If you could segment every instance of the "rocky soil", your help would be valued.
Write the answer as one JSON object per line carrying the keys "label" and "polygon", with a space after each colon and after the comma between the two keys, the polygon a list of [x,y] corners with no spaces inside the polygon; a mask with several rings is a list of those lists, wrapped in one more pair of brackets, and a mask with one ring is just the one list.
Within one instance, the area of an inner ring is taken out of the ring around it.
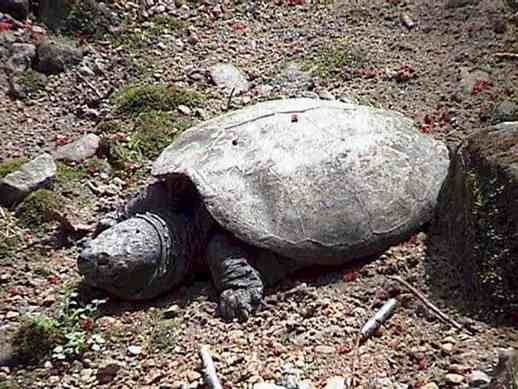
{"label": "rocky soil", "polygon": [[[445,265],[427,249],[431,233],[426,229],[378,258],[333,271],[318,269],[295,276],[267,293],[266,307],[247,323],[225,323],[216,316],[216,297],[208,279],[202,279],[147,304],[129,304],[81,286],[75,262],[82,238],[92,232],[97,215],[109,210],[149,179],[149,162],[165,140],[173,139],[175,131],[226,111],[266,99],[293,96],[354,99],[359,102],[396,110],[414,118],[422,131],[452,143],[487,125],[518,119],[518,61],[518,36],[512,1],[486,0],[443,1],[401,0],[312,1],[308,0],[166,2],[147,0],[140,5],[122,0],[105,3],[104,13],[114,22],[108,25],[85,24],[57,36],[31,15],[26,23],[0,15],[0,57],[6,72],[0,72],[0,175],[46,152],[58,159],[54,186],[34,198],[29,198],[14,210],[0,207],[0,341],[4,366],[0,368],[0,388],[204,388],[198,353],[200,345],[209,344],[224,388],[247,388],[262,382],[276,383],[287,388],[342,388],[328,381],[331,376],[356,377],[360,387],[405,388],[482,387],[497,362],[497,349],[518,346],[517,326],[496,322],[452,299],[459,287],[434,275],[434,268]],[[401,305],[387,323],[357,349],[354,342],[360,328],[389,297],[397,297]],[[389,278],[399,274],[465,328],[462,332],[437,319],[415,296]],[[16,363],[9,357],[18,346],[41,359]],[[143,136],[138,127],[164,130],[152,138]],[[139,109],[152,103],[152,119]],[[44,340],[56,338],[47,354]],[[48,49],[41,45],[49,38],[57,42]],[[137,88],[157,84],[141,95]]]}

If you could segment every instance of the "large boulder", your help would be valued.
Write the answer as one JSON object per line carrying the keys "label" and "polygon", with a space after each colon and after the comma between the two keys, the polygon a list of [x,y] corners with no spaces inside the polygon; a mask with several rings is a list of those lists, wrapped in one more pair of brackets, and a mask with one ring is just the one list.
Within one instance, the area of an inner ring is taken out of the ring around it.
{"label": "large boulder", "polygon": [[38,189],[49,187],[55,179],[57,171],[57,167],[52,157],[48,154],[43,154],[38,157],[23,165],[17,170],[9,174],[0,180],[0,205],[7,207],[12,207],[19,203],[28,195],[32,192]]}
{"label": "large boulder", "polygon": [[451,269],[455,269],[451,275],[457,277],[462,286],[465,300],[477,306],[485,305],[491,308],[491,312],[510,316],[516,314],[518,304],[518,122],[507,122],[477,132],[467,138],[457,150],[452,151],[450,170],[446,181],[439,196],[436,218],[436,241],[445,243],[448,261]]}
{"label": "large boulder", "polygon": [[75,47],[63,41],[46,39],[37,47],[37,62],[35,67],[38,71],[47,75],[60,73],[70,67],[80,63],[84,54],[83,50]]}

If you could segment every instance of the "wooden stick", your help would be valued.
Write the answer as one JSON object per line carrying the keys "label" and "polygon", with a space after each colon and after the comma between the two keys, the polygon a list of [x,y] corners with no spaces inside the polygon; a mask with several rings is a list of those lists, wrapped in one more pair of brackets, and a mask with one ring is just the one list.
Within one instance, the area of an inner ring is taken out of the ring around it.
{"label": "wooden stick", "polygon": [[463,326],[448,316],[444,313],[437,307],[433,304],[423,295],[412,286],[408,282],[397,276],[388,276],[388,278],[396,281],[402,285],[412,293],[429,309],[439,318],[443,321],[462,331],[467,331],[471,336],[473,333]]}
{"label": "wooden stick", "polygon": [[228,111],[230,109],[231,103],[232,98],[236,89],[235,86],[231,91],[227,101],[227,106],[226,110]]}
{"label": "wooden stick", "polygon": [[206,384],[209,389],[222,389],[222,386],[217,376],[215,368],[214,363],[210,354],[209,347],[206,345],[202,345],[200,349],[200,356],[202,360],[203,372],[204,379]]}
{"label": "wooden stick", "polygon": [[504,52],[500,53],[495,53],[494,56],[498,58],[511,59],[518,59],[518,53],[513,53]]}
{"label": "wooden stick", "polygon": [[81,79],[97,96],[100,100],[103,97],[94,85],[79,73],[76,73],[77,77]]}

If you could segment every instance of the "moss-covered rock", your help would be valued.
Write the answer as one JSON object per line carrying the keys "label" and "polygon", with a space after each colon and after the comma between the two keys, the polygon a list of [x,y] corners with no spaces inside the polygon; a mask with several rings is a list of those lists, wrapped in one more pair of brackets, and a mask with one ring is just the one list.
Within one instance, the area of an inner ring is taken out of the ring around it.
{"label": "moss-covered rock", "polygon": [[518,227],[518,205],[515,201],[518,197],[518,122],[501,124],[497,126],[479,131],[468,138],[453,154],[448,178],[440,194],[435,226],[437,232],[435,240],[446,244],[448,261],[454,271],[451,276],[457,277],[464,294],[464,299],[477,306],[487,306],[492,313],[510,315],[518,309]]}
{"label": "moss-covered rock", "polygon": [[35,364],[39,362],[49,355],[55,346],[62,342],[63,334],[59,327],[58,322],[45,316],[41,315],[24,319],[14,336],[12,342],[13,351],[17,360],[22,363],[27,364]]}
{"label": "moss-covered rock", "polygon": [[323,47],[308,57],[303,64],[306,70],[312,69],[318,77],[325,81],[336,80],[346,80],[352,78],[356,70],[364,66],[368,63],[367,55],[363,52],[348,43],[334,47]]}
{"label": "moss-covered rock", "polygon": [[20,99],[35,98],[41,95],[45,89],[48,81],[47,77],[44,75],[31,69],[28,69],[24,71],[15,73],[9,80],[9,93],[15,97]]}
{"label": "moss-covered rock", "polygon": [[16,215],[21,223],[25,226],[30,227],[38,227],[53,220],[53,211],[60,209],[63,203],[62,199],[57,194],[50,190],[44,189],[40,189],[28,195],[25,199],[16,209]]}
{"label": "moss-covered rock", "polygon": [[0,163],[0,178],[2,178],[11,173],[19,169],[23,164],[27,162],[27,160],[23,158],[18,158],[20,159],[13,159],[5,161]]}
{"label": "moss-covered rock", "polygon": [[114,97],[114,102],[117,106],[119,112],[129,115],[136,115],[144,112],[159,111],[168,111],[176,109],[180,105],[193,106],[197,106],[204,100],[202,95],[195,91],[165,84],[156,84],[152,85],[131,85],[120,90]]}

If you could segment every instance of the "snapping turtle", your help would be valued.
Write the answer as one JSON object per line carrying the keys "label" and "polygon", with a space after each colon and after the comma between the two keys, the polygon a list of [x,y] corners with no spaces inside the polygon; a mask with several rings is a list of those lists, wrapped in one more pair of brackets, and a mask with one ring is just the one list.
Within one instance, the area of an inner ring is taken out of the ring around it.
{"label": "snapping turtle", "polygon": [[78,260],[79,271],[91,285],[104,289],[124,299],[137,300],[151,298],[169,290],[180,283],[196,270],[208,268],[220,297],[220,313],[226,318],[246,318],[261,301],[264,285],[272,284],[297,269],[313,265],[339,265],[355,259],[380,253],[390,245],[401,241],[430,219],[441,184],[446,176],[449,162],[447,148],[441,143],[417,131],[410,120],[397,113],[341,102],[299,98],[264,102],[208,121],[181,134],[158,158],[151,169],[157,180],[108,219],[110,226],[86,245]]}

